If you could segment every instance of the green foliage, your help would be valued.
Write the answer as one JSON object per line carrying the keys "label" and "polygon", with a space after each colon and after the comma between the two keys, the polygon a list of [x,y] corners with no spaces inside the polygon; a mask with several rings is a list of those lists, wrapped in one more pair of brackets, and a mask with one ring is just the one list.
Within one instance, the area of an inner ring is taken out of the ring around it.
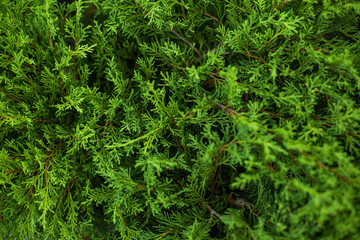
{"label": "green foliage", "polygon": [[143,239],[360,239],[360,110],[359,106],[360,74],[360,4],[352,0],[323,1],[239,0],[80,0],[63,2],[52,0],[1,0],[0,8],[0,237],[7,239]]}

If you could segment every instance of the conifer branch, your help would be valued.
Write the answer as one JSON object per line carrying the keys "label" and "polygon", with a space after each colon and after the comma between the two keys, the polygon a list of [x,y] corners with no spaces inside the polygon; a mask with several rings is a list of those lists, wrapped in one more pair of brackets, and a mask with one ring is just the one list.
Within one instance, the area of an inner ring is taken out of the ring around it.
{"label": "conifer branch", "polygon": [[[0,54],[3,61],[0,65],[0,97],[3,103],[0,107],[0,183],[0,235],[5,238],[52,239],[79,237],[85,239],[108,236],[102,229],[112,229],[111,238],[124,239],[206,238],[254,239],[253,228],[259,240],[270,236],[275,239],[302,238],[337,239],[358,238],[360,207],[355,196],[360,191],[359,148],[360,126],[357,91],[359,87],[358,60],[359,55],[356,10],[353,4],[344,4],[345,0],[329,1],[326,6],[310,1],[295,5],[294,1],[282,0],[269,5],[264,1],[217,1],[216,6],[205,1],[107,1],[97,0],[58,4],[53,1],[35,1],[19,0],[5,6],[0,0]],[[340,229],[338,222],[348,227]],[[321,227],[311,222],[322,222]],[[133,76],[123,79],[124,74]]]}

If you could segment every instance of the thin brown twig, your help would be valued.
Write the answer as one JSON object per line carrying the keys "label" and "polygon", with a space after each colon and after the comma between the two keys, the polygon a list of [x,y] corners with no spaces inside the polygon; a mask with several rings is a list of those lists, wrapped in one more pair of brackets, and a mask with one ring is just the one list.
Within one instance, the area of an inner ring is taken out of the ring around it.
{"label": "thin brown twig", "polygon": [[289,121],[287,120],[291,120],[291,118],[285,118],[281,116],[278,114],[277,114],[267,111],[266,111],[262,109],[259,111],[262,112],[270,114],[270,115],[281,119]]}
{"label": "thin brown twig", "polygon": [[[76,81],[77,80],[78,80],[77,70],[76,61],[75,55],[73,55],[73,62],[74,66],[73,64],[73,69]],[[75,38],[75,44],[74,51],[76,51],[77,43],[77,38]]]}
{"label": "thin brown twig", "polygon": [[[169,234],[173,232],[179,231],[180,230],[184,228],[182,227],[178,227],[180,228],[173,229],[168,232],[163,233],[159,238],[156,239],[161,239],[168,235]],[[194,222],[190,222],[185,225],[188,226],[192,224]]]}
{"label": "thin brown twig", "polygon": [[[216,182],[220,173],[220,169],[217,174],[216,179],[215,176],[216,175],[219,162],[220,157],[223,151],[225,151],[226,148],[232,144],[237,143],[234,141],[231,142],[230,142],[224,145],[223,147],[219,148],[218,153],[216,157],[215,162],[213,173],[211,178],[213,183],[211,188],[211,192],[214,189]],[[214,181],[214,177],[215,179]]]}
{"label": "thin brown twig", "polygon": [[10,170],[5,173],[6,175],[11,174],[17,172],[22,171],[22,169],[13,169],[15,170]]}
{"label": "thin brown twig", "polygon": [[137,187],[141,189],[147,190],[148,188],[140,184],[137,184]]}
{"label": "thin brown twig", "polygon": [[349,183],[352,183],[349,179],[343,176],[342,176],[329,167],[326,166],[320,162],[316,160],[315,161],[318,166],[327,170],[333,174],[339,179],[345,181]]}
{"label": "thin brown twig", "polygon": [[69,189],[69,187],[71,183],[72,179],[70,178],[63,192],[62,199],[62,201],[64,201],[66,194],[66,192],[70,192]]}
{"label": "thin brown twig", "polygon": [[[33,193],[34,184],[33,186],[32,184],[26,194],[26,195],[30,197],[28,199],[30,202],[31,196],[30,194]],[[35,176],[35,172],[33,172],[32,174],[33,178]],[[40,171],[38,171],[36,175],[39,175]]]}
{"label": "thin brown twig", "polygon": [[272,9],[272,11],[287,3],[291,1],[290,0],[286,0],[280,3]]}
{"label": "thin brown twig", "polygon": [[194,11],[202,14],[211,18],[217,22],[221,27],[222,25],[222,24],[219,20],[219,19],[205,12],[200,11],[196,9],[194,9]]}
{"label": "thin brown twig", "polygon": [[[48,28],[48,33],[50,41],[50,44],[53,51],[53,53],[55,57],[56,58],[57,58],[57,54],[54,46],[52,37],[49,26]],[[66,96],[66,92],[65,92],[63,87],[62,84],[62,80],[60,76],[60,71],[61,73],[62,67],[59,71],[59,76],[58,80],[59,84],[59,87],[64,96]]]}
{"label": "thin brown twig", "polygon": [[50,42],[51,47],[53,51],[53,53],[57,59],[57,56],[54,46],[51,33],[50,30],[49,26],[47,29],[48,30],[48,34]]}
{"label": "thin brown twig", "polygon": [[[343,181],[347,182],[351,184],[353,182],[347,178],[343,176],[342,176],[333,170],[332,168],[328,167],[322,163],[317,160],[315,160],[315,163],[320,167],[330,172],[334,175],[339,179]],[[306,156],[311,157],[313,156],[305,152],[301,151],[300,154]]]}
{"label": "thin brown twig", "polygon": [[244,207],[250,211],[250,213],[257,217],[259,217],[259,215],[257,214],[252,210],[254,206],[254,204],[243,198],[233,198],[230,196],[232,195],[228,196],[228,200],[230,205],[239,207],[243,208]]}
{"label": "thin brown twig", "polygon": [[59,76],[58,80],[59,84],[59,87],[63,95],[66,96],[66,93],[62,85],[62,80],[60,76],[61,68],[59,71]]}
{"label": "thin brown twig", "polygon": [[60,122],[49,120],[36,119],[32,119],[32,121],[39,122],[49,123],[60,124]]}
{"label": "thin brown twig", "polygon": [[48,167],[50,160],[55,153],[59,148],[62,143],[62,139],[55,148],[50,154],[46,160],[45,165],[45,171],[46,183],[46,187],[48,187]]}
{"label": "thin brown twig", "polygon": [[244,116],[240,114],[236,111],[232,109],[227,105],[220,104],[212,100],[213,103],[215,103],[217,108],[225,111],[225,113],[229,114],[232,118],[234,115],[242,117]]}
{"label": "thin brown twig", "polygon": [[[185,152],[185,149],[180,143],[176,134],[175,137],[176,143],[178,148],[183,149],[184,149]],[[177,122],[171,115],[170,118],[174,123],[176,127],[177,130],[179,130],[179,125],[178,127]]]}
{"label": "thin brown twig", "polygon": [[213,214],[214,215],[220,219],[221,221],[221,216],[222,218],[221,214],[218,213],[208,205],[206,205],[202,202],[200,202],[201,205],[205,205],[205,206],[210,213],[212,218]]}
{"label": "thin brown twig", "polygon": [[[270,162],[266,162],[266,164],[269,170],[274,173],[280,175],[278,171],[275,170]],[[289,178],[285,177],[282,176],[283,179],[288,182],[289,180]]]}
{"label": "thin brown twig", "polygon": [[[22,64],[28,67],[33,68],[35,67],[33,65],[26,62],[23,62]],[[37,71],[41,71],[42,69],[38,67],[39,68],[36,68]],[[11,56],[7,57],[10,59],[13,59],[13,57]]]}
{"label": "thin brown twig", "polygon": [[172,63],[167,63],[170,65],[178,69],[185,71],[186,69],[187,68],[180,67]]}
{"label": "thin brown twig", "polygon": [[[219,167],[219,162],[222,151],[223,153],[230,145],[234,144],[238,144],[237,143],[236,141],[232,141],[226,144],[222,147],[219,150],[215,160],[215,164],[213,174],[211,177],[213,183],[211,187],[211,191],[213,191],[215,187],[216,182],[219,177],[221,170],[221,166],[220,164],[219,171],[217,171],[218,165]],[[216,178],[215,175],[215,173],[216,174]],[[215,180],[214,179],[215,176]]]}
{"label": "thin brown twig", "polygon": [[256,59],[265,64],[268,64],[268,62],[261,58],[257,56],[251,55],[253,54],[245,53],[240,53],[242,54],[249,57]]}
{"label": "thin brown twig", "polygon": [[92,240],[92,239],[84,235],[82,235],[82,239],[88,240]]}
{"label": "thin brown twig", "polygon": [[187,20],[187,18],[185,13],[185,9],[182,5],[181,7],[182,13],[183,16],[185,21]]}
{"label": "thin brown twig", "polygon": [[[330,120],[321,120],[319,117],[315,116],[310,116],[310,118],[315,120],[318,121],[325,123],[326,126],[330,127],[334,126],[332,124],[328,123]],[[354,136],[356,135],[352,132],[348,131],[345,133],[353,136]]]}
{"label": "thin brown twig", "polygon": [[120,215],[122,219],[123,224],[126,226],[127,226],[127,225],[123,216],[121,212]]}
{"label": "thin brown twig", "polygon": [[[180,70],[186,71],[186,68],[182,67],[180,67],[172,63],[167,63],[170,65]],[[209,72],[209,76],[210,74],[211,76],[221,78],[220,74],[219,73]]]}
{"label": "thin brown twig", "polygon": [[210,75],[218,78],[221,78],[220,74],[218,73],[209,72]]}
{"label": "thin brown twig", "polygon": [[170,26],[166,24],[163,25],[168,28],[168,30],[178,37],[187,44],[197,53],[199,57],[198,59],[201,63],[203,57],[202,56],[197,48],[191,43],[183,37],[177,32],[172,29],[170,29]]}
{"label": "thin brown twig", "polygon": [[[9,159],[22,158],[26,157],[24,156],[11,156],[13,157],[9,157]],[[33,155],[32,153],[31,155]]]}
{"label": "thin brown twig", "polygon": [[131,87],[132,81],[131,79],[130,79],[127,87],[123,96],[123,98],[126,98],[129,91]]}
{"label": "thin brown twig", "polygon": [[15,101],[20,103],[24,101],[18,99],[7,93],[0,89],[0,92],[4,93],[6,96]]}
{"label": "thin brown twig", "polygon": [[296,161],[294,157],[291,148],[289,151],[292,161],[294,161],[295,164],[301,168],[305,175],[309,178],[311,182],[315,184],[319,184],[313,177],[306,173],[304,169],[302,169],[300,163],[297,161]]}
{"label": "thin brown twig", "polygon": [[[37,122],[42,122],[49,123],[60,124],[59,122],[50,120],[35,119],[31,119],[32,121]],[[1,119],[6,119],[10,118],[14,119],[16,117],[10,116],[0,116]]]}

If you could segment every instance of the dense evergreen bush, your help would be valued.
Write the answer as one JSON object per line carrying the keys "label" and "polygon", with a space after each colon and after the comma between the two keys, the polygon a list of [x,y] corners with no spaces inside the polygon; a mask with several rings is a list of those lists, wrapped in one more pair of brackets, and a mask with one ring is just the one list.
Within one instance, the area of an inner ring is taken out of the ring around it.
{"label": "dense evergreen bush", "polygon": [[355,0],[252,0],[97,0],[85,1],[25,0],[0,0],[0,238],[7,239],[203,239],[360,239],[360,233],[360,96],[360,3]]}

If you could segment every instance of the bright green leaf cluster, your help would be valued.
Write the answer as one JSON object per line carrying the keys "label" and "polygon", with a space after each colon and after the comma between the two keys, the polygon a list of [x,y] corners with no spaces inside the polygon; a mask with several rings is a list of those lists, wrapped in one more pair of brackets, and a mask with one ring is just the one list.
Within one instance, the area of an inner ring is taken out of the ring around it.
{"label": "bright green leaf cluster", "polygon": [[80,0],[73,1],[36,0],[1,0],[0,5],[0,236],[5,239],[310,239],[360,239],[360,96],[360,5],[352,0],[325,1],[273,0]]}

